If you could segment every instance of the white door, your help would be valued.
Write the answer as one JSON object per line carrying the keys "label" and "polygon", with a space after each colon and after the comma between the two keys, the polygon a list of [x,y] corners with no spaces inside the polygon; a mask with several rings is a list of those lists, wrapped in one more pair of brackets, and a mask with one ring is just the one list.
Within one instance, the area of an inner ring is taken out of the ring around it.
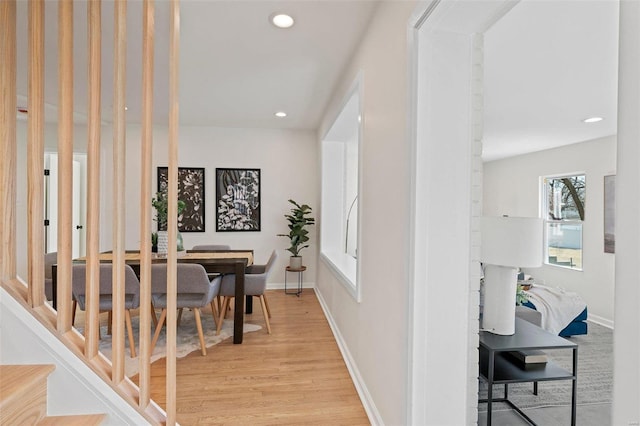
{"label": "white door", "polygon": [[[48,171],[48,175],[45,186],[45,219],[48,224],[45,229],[46,247],[46,252],[52,252],[57,251],[58,180],[58,157],[57,153],[47,153],[45,156],[45,167]],[[72,255],[74,259],[84,255],[84,222],[82,212],[82,207],[84,202],[84,198],[82,190],[83,184],[83,162],[78,159],[74,159],[73,164],[72,230]]]}

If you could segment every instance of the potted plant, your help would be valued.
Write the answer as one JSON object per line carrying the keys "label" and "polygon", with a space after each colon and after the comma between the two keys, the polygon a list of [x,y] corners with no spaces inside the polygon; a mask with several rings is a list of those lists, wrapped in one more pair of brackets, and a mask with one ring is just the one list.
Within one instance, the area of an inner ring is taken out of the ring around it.
{"label": "potted plant", "polygon": [[[152,235],[152,244],[155,238],[158,253],[167,253],[168,249],[167,223],[168,219],[168,205],[167,194],[164,192],[157,192],[155,197],[152,200],[152,205],[156,211],[155,219],[157,223],[157,236]],[[184,251],[183,240],[179,231],[177,237],[177,248],[178,252]],[[186,206],[185,202],[181,200],[177,200],[178,217],[183,212]]]}
{"label": "potted plant", "polygon": [[307,241],[309,241],[307,226],[315,224],[314,218],[309,216],[312,212],[312,208],[306,204],[300,205],[290,198],[289,202],[294,205],[290,214],[284,215],[288,222],[289,234],[278,234],[278,236],[288,237],[290,241],[290,246],[287,250],[293,255],[290,258],[290,269],[301,269],[302,265],[302,258],[299,254],[302,249],[308,247]]}

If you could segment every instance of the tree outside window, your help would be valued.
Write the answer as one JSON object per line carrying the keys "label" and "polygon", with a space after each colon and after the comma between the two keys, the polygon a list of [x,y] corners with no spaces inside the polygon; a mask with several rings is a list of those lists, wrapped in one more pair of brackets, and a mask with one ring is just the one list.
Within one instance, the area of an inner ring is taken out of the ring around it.
{"label": "tree outside window", "polygon": [[584,174],[576,175],[547,177],[543,179],[543,187],[545,204],[546,240],[546,264],[582,270],[582,237],[583,223],[585,216],[586,179]]}

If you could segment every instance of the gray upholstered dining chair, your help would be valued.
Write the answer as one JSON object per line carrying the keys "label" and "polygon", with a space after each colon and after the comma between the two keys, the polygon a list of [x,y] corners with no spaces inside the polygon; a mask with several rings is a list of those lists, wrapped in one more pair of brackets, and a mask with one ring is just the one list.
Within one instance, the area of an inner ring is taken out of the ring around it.
{"label": "gray upholstered dining chair", "polygon": [[[124,265],[125,269],[125,321],[128,337],[131,357],[136,358],[135,343],[133,334],[130,310],[140,307],[140,286],[138,278],[132,268],[128,265]],[[77,306],[84,311],[86,303],[86,264],[73,264],[72,285],[73,306],[72,310],[73,318],[73,322],[75,322],[75,314]],[[112,271],[113,265],[109,263],[100,264],[99,283],[99,310],[102,312],[113,310],[112,284]]]}
{"label": "gray upholstered dining chair", "polygon": [[[177,309],[189,308],[193,310],[200,342],[202,355],[206,355],[206,349],[202,327],[200,309],[209,305],[211,306],[214,323],[217,322],[217,310],[213,300],[218,294],[222,277],[219,276],[210,281],[203,266],[199,264],[177,263]],[[153,307],[162,309],[151,344],[151,351],[154,348],[167,315],[167,264],[153,264],[152,269],[151,295]]]}
{"label": "gray upholstered dining chair", "polygon": [[222,245],[211,244],[207,245],[196,245],[191,249],[194,250],[229,250],[231,249],[230,245]]}
{"label": "gray upholstered dining chair", "polygon": [[53,284],[52,269],[53,265],[57,263],[57,252],[45,253],[44,263],[45,265],[44,275],[45,277],[45,283],[44,283],[46,299],[49,300],[53,300]]}
{"label": "gray upholstered dining chair", "polygon": [[[230,245],[218,244],[207,244],[203,245],[197,245],[193,246],[192,251],[207,251],[212,250],[210,251],[223,250],[229,250],[231,249]],[[221,275],[216,273],[208,273],[209,280],[213,280],[216,277]],[[218,305],[218,308],[221,309],[221,301],[219,296],[216,297]],[[216,320],[217,322],[217,317]]]}
{"label": "gray upholstered dining chair", "polygon": [[[274,249],[268,261],[265,265],[252,265],[247,268],[245,275],[245,296],[255,296],[259,297],[268,333],[271,334],[271,329],[269,319],[271,315],[265,293],[268,277],[272,270],[277,258],[277,251]],[[229,306],[231,298],[235,295],[235,274],[223,275],[222,282],[219,294],[223,299],[220,315],[217,326],[217,334],[220,333],[226,312]]]}

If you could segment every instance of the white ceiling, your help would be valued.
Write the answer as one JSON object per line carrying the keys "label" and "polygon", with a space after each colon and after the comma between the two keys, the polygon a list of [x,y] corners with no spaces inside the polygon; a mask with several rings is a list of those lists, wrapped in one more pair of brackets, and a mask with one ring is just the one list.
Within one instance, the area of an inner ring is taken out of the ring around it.
{"label": "white ceiling", "polygon": [[[334,87],[365,31],[378,2],[368,0],[299,0],[295,1],[181,0],[180,71],[180,121],[182,125],[237,127],[316,129]],[[563,1],[523,0],[485,34],[485,94],[484,159],[490,160],[616,134],[617,47],[617,0]],[[141,0],[128,2],[127,99],[127,121],[139,122],[141,101]],[[156,0],[156,34],[154,122],[166,125],[168,113],[168,40],[169,4],[167,0]],[[74,1],[75,106],[78,121],[86,112],[86,2]],[[45,98],[49,108],[48,121],[56,122],[55,105],[57,101],[57,2],[46,1]],[[103,0],[103,117],[110,122],[112,100],[113,2]],[[19,103],[25,104],[27,89],[27,48],[26,1],[18,3],[19,22],[18,67]],[[290,13],[297,21],[289,30],[276,29],[267,18],[275,11]],[[588,125],[580,120],[594,115],[603,116],[604,122]],[[289,114],[285,119],[277,119],[273,114],[281,109]]]}
{"label": "white ceiling", "polygon": [[[367,0],[348,1],[320,0],[274,1],[214,0],[182,0],[180,8],[180,65],[179,69],[180,121],[183,125],[241,127],[316,129],[336,83],[361,39],[378,2]],[[141,103],[142,1],[128,1],[127,34],[127,121],[139,123]],[[154,103],[154,121],[160,124],[168,122],[168,77],[169,1],[157,0],[156,5],[156,33]],[[74,4],[75,109],[80,119],[86,112],[87,93],[86,30],[86,2],[76,0]],[[57,3],[49,0],[46,4],[45,51],[45,98],[49,107],[48,121],[56,122],[55,107],[57,100]],[[105,121],[110,121],[112,100],[113,1],[103,1],[103,71],[103,114]],[[19,26],[18,89],[20,103],[26,103],[27,85],[27,1],[18,3]],[[289,29],[277,29],[268,20],[273,12],[286,12],[295,18],[295,25]],[[273,114],[278,111],[288,112],[287,118],[278,119]]]}
{"label": "white ceiling", "polygon": [[[484,160],[491,160],[580,142],[616,134],[617,108],[618,1],[551,1],[525,0],[516,6],[485,34],[485,87]],[[586,124],[581,120],[594,116],[604,117],[600,123]]]}

